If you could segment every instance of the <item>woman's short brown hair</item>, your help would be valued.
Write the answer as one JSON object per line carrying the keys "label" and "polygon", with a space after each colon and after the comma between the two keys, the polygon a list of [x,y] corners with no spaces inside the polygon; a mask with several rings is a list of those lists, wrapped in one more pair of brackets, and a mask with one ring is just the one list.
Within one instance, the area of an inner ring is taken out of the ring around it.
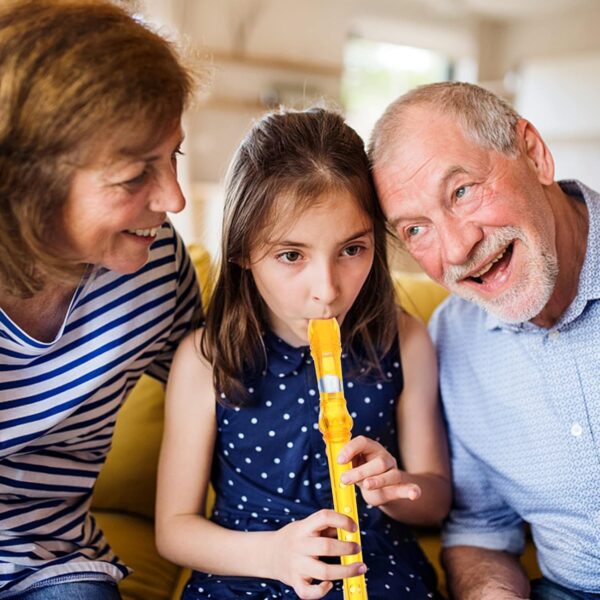
{"label": "woman's short brown hair", "polygon": [[21,297],[31,296],[41,289],[47,277],[73,278],[75,266],[67,264],[48,247],[50,232],[60,224],[63,208],[75,168],[90,164],[107,140],[118,143],[115,153],[137,152],[153,146],[176,124],[192,92],[193,80],[191,73],[179,60],[171,44],[116,5],[104,0],[4,0],[0,9],[0,218],[0,285],[4,292]]}

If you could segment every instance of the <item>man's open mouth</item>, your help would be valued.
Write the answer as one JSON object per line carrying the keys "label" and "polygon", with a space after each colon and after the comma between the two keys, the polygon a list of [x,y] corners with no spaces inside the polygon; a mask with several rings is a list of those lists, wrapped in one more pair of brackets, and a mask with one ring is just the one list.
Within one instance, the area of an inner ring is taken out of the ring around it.
{"label": "man's open mouth", "polygon": [[514,245],[512,241],[508,246],[491,261],[486,264],[476,272],[464,279],[464,281],[472,281],[478,284],[484,284],[489,281],[493,280],[495,276],[507,266],[511,259]]}

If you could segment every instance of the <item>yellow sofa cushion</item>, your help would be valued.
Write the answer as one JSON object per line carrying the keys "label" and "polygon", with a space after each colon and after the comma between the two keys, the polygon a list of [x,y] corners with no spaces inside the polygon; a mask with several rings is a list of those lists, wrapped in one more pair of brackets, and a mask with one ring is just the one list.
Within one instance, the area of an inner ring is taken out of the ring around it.
{"label": "yellow sofa cushion", "polygon": [[[157,466],[163,427],[164,386],[149,376],[143,375],[126,400],[118,416],[111,449],[94,489],[93,508],[126,512],[153,519],[155,502]],[[202,289],[203,303],[207,301],[211,290],[210,279],[210,255],[201,245],[191,245],[189,251]]]}
{"label": "yellow sofa cushion", "polygon": [[95,511],[94,515],[105,535],[120,558],[133,570],[133,574],[122,580],[118,586],[123,600],[166,600],[170,598],[180,576],[181,569],[160,557],[155,547],[153,522],[136,516],[106,511]]}
{"label": "yellow sofa cushion", "polygon": [[204,247],[198,244],[193,244],[188,247],[189,254],[194,265],[201,289],[202,300],[203,306],[207,306],[213,287],[213,283],[211,259],[210,255]]}
{"label": "yellow sofa cushion", "polygon": [[427,324],[431,315],[439,303],[447,297],[448,291],[425,275],[418,273],[395,272],[393,276],[397,297],[402,307],[410,314],[420,319]]}
{"label": "yellow sofa cushion", "polygon": [[137,384],[123,405],[118,417],[111,449],[95,486],[93,498],[93,509],[121,511],[153,519],[155,499],[158,458],[163,426],[164,388],[162,384],[148,376],[143,376]]}

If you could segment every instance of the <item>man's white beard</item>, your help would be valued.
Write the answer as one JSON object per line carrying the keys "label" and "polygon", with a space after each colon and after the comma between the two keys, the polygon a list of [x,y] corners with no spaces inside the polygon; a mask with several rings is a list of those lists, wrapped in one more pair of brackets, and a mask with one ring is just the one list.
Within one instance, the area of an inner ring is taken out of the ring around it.
{"label": "man's white beard", "polygon": [[[503,321],[509,323],[519,323],[531,320],[541,312],[548,302],[554,290],[559,270],[557,257],[548,246],[542,242],[537,252],[527,242],[526,236],[520,228],[512,227],[503,227],[482,241],[471,259],[463,265],[449,267],[444,274],[444,284],[452,293],[474,303]],[[520,240],[530,254],[528,268],[519,281],[515,281],[511,287],[495,298],[489,300],[479,297],[476,289],[458,283],[491,255],[498,254],[516,239]]]}

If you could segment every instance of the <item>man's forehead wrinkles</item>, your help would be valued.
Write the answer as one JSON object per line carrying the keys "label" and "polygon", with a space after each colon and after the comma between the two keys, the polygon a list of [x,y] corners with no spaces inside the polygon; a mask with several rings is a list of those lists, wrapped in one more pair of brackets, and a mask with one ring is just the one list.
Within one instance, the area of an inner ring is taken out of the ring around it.
{"label": "man's forehead wrinkles", "polygon": [[[427,168],[434,159],[434,156],[430,156],[420,164],[413,166],[410,165],[406,167],[403,166],[403,161],[399,159],[392,161],[393,167],[397,174],[396,186],[399,188],[409,185],[414,179],[418,177],[423,170]],[[409,147],[404,151],[410,152]],[[401,175],[406,174],[404,178]]]}
{"label": "man's forehead wrinkles", "polygon": [[407,195],[403,198],[396,198],[397,203],[395,203],[393,213],[389,215],[388,221],[395,229],[400,223],[411,221],[422,218],[422,202],[417,198],[412,195]]}

